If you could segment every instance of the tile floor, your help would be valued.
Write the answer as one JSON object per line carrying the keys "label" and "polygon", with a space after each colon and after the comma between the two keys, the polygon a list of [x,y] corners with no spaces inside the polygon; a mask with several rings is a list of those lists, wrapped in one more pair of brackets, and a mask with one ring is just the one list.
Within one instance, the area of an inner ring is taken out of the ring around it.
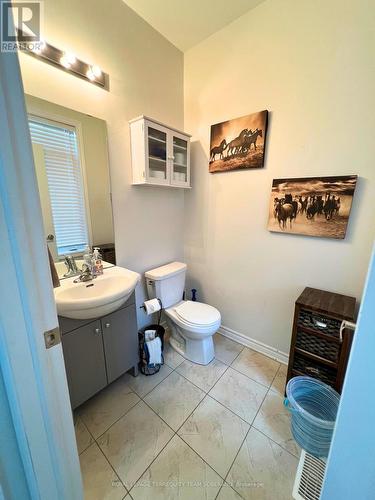
{"label": "tile floor", "polygon": [[150,377],[125,375],[75,411],[75,426],[86,500],[204,499],[233,500],[248,499],[271,500],[290,500],[300,450],[290,434],[289,416],[283,405],[283,395],[286,372],[286,366],[217,334],[214,336],[216,358],[207,366],[196,365],[186,360],[167,345],[165,351],[165,364],[158,374]]}

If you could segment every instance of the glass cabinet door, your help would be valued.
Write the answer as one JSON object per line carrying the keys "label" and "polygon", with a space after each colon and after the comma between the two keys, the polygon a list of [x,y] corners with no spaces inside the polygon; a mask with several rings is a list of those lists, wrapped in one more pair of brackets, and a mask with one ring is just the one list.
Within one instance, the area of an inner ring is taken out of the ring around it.
{"label": "glass cabinet door", "polygon": [[178,186],[190,186],[189,155],[189,143],[185,137],[176,133],[172,133],[172,144],[173,150],[172,159],[171,184]]}
{"label": "glass cabinet door", "polygon": [[147,164],[147,176],[149,181],[155,184],[165,184],[169,183],[169,175],[167,157],[167,131],[165,131],[161,128],[156,128],[156,125],[151,126],[146,124]]}

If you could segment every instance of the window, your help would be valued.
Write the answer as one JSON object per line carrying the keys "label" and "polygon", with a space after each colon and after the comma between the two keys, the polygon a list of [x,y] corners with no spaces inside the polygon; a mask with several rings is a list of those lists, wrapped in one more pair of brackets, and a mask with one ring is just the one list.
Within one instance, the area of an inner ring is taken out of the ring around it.
{"label": "window", "polygon": [[84,192],[76,129],[71,126],[39,118],[29,117],[29,124],[32,142],[43,147],[44,158],[55,237],[58,257],[66,254],[83,252],[89,243]]}

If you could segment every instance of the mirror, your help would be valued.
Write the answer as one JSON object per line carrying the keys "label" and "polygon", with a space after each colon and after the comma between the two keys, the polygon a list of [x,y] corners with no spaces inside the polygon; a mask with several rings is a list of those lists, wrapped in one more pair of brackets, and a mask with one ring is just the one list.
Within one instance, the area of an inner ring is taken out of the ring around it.
{"label": "mirror", "polygon": [[102,120],[26,94],[26,103],[43,218],[46,241],[54,262],[62,261],[68,254],[80,258],[88,247],[99,247],[104,261],[116,265],[109,171],[106,122]]}

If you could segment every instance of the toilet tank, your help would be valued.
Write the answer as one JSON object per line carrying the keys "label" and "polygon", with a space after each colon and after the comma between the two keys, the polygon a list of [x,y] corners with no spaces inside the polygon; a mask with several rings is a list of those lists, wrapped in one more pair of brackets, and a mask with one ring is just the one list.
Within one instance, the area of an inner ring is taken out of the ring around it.
{"label": "toilet tank", "polygon": [[151,270],[145,273],[148,295],[149,299],[158,298],[162,301],[163,308],[167,308],[181,301],[183,297],[187,265],[179,262],[173,262]]}

